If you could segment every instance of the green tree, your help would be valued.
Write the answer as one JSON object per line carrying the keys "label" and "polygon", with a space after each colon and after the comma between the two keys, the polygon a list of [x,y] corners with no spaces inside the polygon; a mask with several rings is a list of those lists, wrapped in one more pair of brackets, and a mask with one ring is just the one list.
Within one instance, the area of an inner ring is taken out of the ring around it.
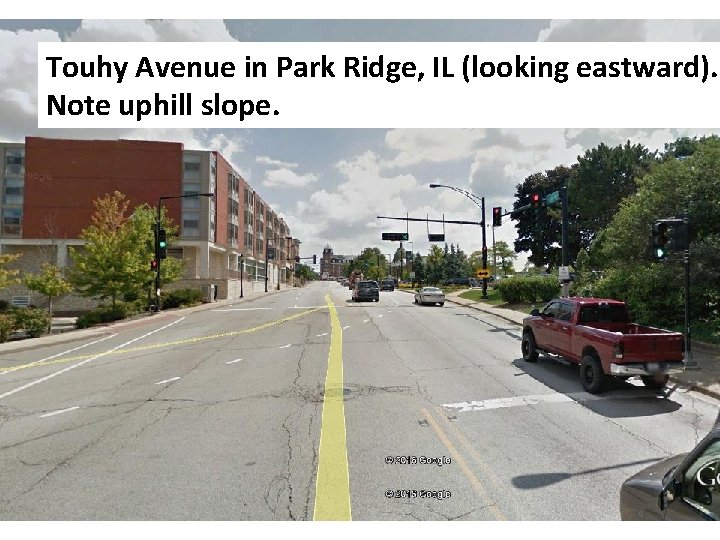
{"label": "green tree", "polygon": [[499,275],[499,273],[505,276],[510,273],[514,273],[514,262],[517,258],[517,254],[513,251],[505,241],[499,240],[495,242],[495,243],[491,252],[492,254],[491,261],[496,261],[496,264],[499,263],[497,269],[493,267],[493,275]]}
{"label": "green tree", "polygon": [[61,269],[55,265],[44,263],[40,274],[27,274],[23,276],[23,282],[26,287],[31,290],[36,291],[48,298],[48,312],[52,317],[52,305],[53,299],[67,294],[72,291],[72,287],[70,283],[64,279],[63,273]]}
{"label": "green tree", "polygon": [[19,270],[6,268],[6,265],[10,264],[19,259],[20,255],[18,254],[2,254],[0,257],[0,289],[4,289],[12,285],[18,284],[20,282],[19,275]]}
{"label": "green tree", "polygon": [[107,194],[95,201],[95,211],[91,218],[91,225],[81,232],[80,237],[86,242],[81,250],[70,247],[69,253],[75,265],[69,271],[69,280],[79,293],[88,297],[110,298],[114,308],[119,295],[136,292],[146,284],[142,277],[149,264],[148,256],[140,256],[140,248],[134,243],[137,239],[133,232],[127,213],[129,202],[122,193],[116,191],[112,195]]}
{"label": "green tree", "polygon": [[[690,220],[689,236],[691,259],[691,305],[693,316],[717,321],[720,310],[720,266],[717,254],[720,248],[720,139],[708,138],[699,142],[693,154],[683,159],[668,158],[639,180],[637,192],[624,200],[613,220],[593,244],[590,251],[594,264],[591,269],[604,271],[599,287],[612,278],[612,283],[638,282],[636,287],[650,294],[661,294],[666,301],[682,290],[682,254],[672,254],[661,264],[654,262],[649,251],[649,244],[653,222],[659,218],[680,216],[687,210]],[[677,303],[671,313],[661,313],[667,306],[667,302],[659,303],[647,298],[643,308],[648,315],[664,321],[671,317],[678,321],[683,317]]]}
{"label": "green tree", "polygon": [[597,233],[611,222],[623,199],[637,192],[638,179],[643,177],[658,161],[657,156],[641,144],[631,145],[629,141],[624,145],[609,147],[603,143],[594,148],[586,151],[584,155],[579,157],[577,165],[573,170],[568,190],[572,212],[579,227],[582,247],[588,247]]}
{"label": "green tree", "polygon": [[428,283],[435,285],[440,284],[445,278],[445,259],[443,250],[438,245],[432,245],[426,260],[426,276]]}

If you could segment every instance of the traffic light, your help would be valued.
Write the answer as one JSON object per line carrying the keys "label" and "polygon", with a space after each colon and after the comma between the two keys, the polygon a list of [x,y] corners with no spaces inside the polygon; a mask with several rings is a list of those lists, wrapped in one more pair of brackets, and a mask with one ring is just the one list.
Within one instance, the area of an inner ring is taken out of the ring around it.
{"label": "traffic light", "polygon": [[534,192],[531,196],[531,201],[532,207],[536,210],[540,209],[541,203],[541,198],[539,194]]}
{"label": "traffic light", "polygon": [[316,256],[314,253],[313,258],[313,263],[314,265],[317,264]]}
{"label": "traffic light", "polygon": [[653,226],[652,241],[652,252],[654,260],[663,260],[666,256],[668,251],[667,246],[669,240],[668,233],[668,223],[661,221],[656,221]]}
{"label": "traffic light", "polygon": [[153,259],[152,261],[151,259],[151,270],[155,271],[156,270],[157,270],[158,263],[157,260]]}
{"label": "traffic light", "polygon": [[167,258],[167,241],[166,232],[163,228],[158,231],[158,255],[161,260]]}
{"label": "traffic light", "polygon": [[300,262],[300,258],[299,256],[295,256],[295,262],[298,263]]}
{"label": "traffic light", "polygon": [[493,217],[492,226],[494,227],[498,227],[502,225],[502,208],[500,207],[493,207]]}

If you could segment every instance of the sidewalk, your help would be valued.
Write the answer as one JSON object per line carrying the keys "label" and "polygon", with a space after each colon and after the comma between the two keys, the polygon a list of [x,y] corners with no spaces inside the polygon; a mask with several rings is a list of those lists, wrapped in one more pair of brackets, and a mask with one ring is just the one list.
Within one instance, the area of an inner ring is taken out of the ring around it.
{"label": "sidewalk", "polygon": [[58,344],[75,342],[87,339],[104,337],[124,327],[151,323],[165,320],[169,321],[174,317],[187,315],[187,314],[243,302],[249,302],[262,297],[293,289],[289,287],[284,287],[279,291],[272,289],[267,292],[261,291],[244,291],[243,298],[232,298],[204,304],[188,308],[180,308],[165,310],[158,314],[145,314],[112,323],[97,325],[90,328],[78,330],[69,330],[70,322],[74,322],[74,318],[53,318],[53,330],[57,332],[37,338],[21,339],[0,344],[0,354],[30,350]]}
{"label": "sidewalk", "polygon": [[[720,347],[693,341],[692,346],[693,359],[700,369],[688,370],[683,373],[671,376],[670,380],[680,384],[698,392],[720,399]],[[509,309],[500,308],[462,298],[458,295],[463,291],[446,294],[446,301],[488,313],[520,326],[526,314]]]}

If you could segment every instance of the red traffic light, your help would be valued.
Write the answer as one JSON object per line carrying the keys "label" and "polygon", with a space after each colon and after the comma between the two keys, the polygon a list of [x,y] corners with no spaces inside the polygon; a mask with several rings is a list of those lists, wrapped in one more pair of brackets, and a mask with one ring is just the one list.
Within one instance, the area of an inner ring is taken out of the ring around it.
{"label": "red traffic light", "polygon": [[151,269],[156,270],[158,265],[157,260],[153,259],[151,262]]}
{"label": "red traffic light", "polygon": [[540,200],[540,195],[537,193],[533,193],[531,197],[532,203],[537,206],[539,204]]}

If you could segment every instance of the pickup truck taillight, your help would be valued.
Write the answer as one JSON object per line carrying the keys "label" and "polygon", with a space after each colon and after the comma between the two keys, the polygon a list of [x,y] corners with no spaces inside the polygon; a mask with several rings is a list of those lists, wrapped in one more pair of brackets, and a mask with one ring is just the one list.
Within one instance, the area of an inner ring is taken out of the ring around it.
{"label": "pickup truck taillight", "polygon": [[613,349],[613,355],[615,359],[622,359],[623,357],[624,349],[623,344],[622,342],[618,342],[614,344]]}

